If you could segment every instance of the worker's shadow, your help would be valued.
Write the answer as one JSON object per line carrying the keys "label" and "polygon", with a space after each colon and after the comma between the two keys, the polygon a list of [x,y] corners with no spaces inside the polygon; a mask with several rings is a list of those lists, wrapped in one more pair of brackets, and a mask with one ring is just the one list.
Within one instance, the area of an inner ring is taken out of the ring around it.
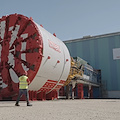
{"label": "worker's shadow", "polygon": [[22,107],[28,107],[26,106],[0,106],[0,108],[8,108],[17,107],[15,108]]}

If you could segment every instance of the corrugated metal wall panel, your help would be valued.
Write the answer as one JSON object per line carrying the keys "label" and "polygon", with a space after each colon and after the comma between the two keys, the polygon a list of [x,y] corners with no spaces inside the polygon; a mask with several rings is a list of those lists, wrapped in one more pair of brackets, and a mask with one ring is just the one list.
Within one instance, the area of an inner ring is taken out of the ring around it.
{"label": "corrugated metal wall panel", "polygon": [[108,42],[108,38],[104,37],[106,38],[102,38],[98,39],[98,59],[99,69],[101,69],[102,74],[102,78],[103,84],[106,84],[103,86],[106,86],[105,90],[106,89],[110,89],[111,85],[111,82],[109,82],[110,80],[110,69],[109,54],[109,49]]}
{"label": "corrugated metal wall panel", "polygon": [[88,40],[80,40],[82,39],[76,41],[72,40],[72,42],[68,43],[70,42],[65,43],[67,46],[69,50],[72,57],[78,56],[85,60],[89,63],[96,69],[101,69],[102,75],[102,81],[104,85],[108,91],[116,91],[120,90],[120,60],[113,60],[113,49],[116,48],[120,48],[120,35],[116,35],[112,34],[111,36],[107,36],[101,37],[91,38]]}
{"label": "corrugated metal wall panel", "polygon": [[113,48],[117,48],[115,46],[115,42],[117,38],[114,36],[111,37],[109,37],[109,42],[108,40],[109,44],[108,42],[109,46],[109,54],[110,68],[110,78],[111,82],[110,80],[111,84],[111,89],[109,90],[118,90],[119,88],[118,89],[119,84],[118,86],[118,80],[116,72],[117,74],[117,67],[116,60],[113,60]]}
{"label": "corrugated metal wall panel", "polygon": [[[118,90],[120,90],[120,60],[115,60],[116,62],[116,69],[117,73],[116,74],[118,82]],[[120,48],[120,36],[115,36],[115,48]]]}

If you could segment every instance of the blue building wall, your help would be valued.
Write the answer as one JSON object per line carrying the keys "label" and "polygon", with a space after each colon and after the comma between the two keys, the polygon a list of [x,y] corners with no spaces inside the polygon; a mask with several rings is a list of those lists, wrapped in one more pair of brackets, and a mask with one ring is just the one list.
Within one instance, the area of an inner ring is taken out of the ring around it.
{"label": "blue building wall", "polygon": [[104,84],[104,89],[106,89],[108,91],[120,91],[120,59],[118,60],[114,60],[113,57],[113,49],[116,48],[120,48],[120,33],[115,33],[117,34],[111,34],[96,36],[88,38],[83,38],[75,40],[64,41],[64,42],[68,48],[71,56],[74,57],[78,56],[87,61],[92,66],[96,69],[100,69],[102,74],[102,84]]}

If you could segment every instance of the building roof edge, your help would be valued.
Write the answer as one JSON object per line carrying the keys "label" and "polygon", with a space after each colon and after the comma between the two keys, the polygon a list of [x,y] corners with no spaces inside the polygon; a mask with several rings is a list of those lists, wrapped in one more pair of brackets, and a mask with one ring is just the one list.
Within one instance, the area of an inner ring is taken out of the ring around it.
{"label": "building roof edge", "polygon": [[116,32],[112,33],[105,34],[93,36],[87,35],[89,36],[83,36],[83,38],[79,38],[70,40],[62,41],[65,43],[75,42],[80,41],[93,39],[98,38],[106,37],[116,35],[120,35],[120,32]]}

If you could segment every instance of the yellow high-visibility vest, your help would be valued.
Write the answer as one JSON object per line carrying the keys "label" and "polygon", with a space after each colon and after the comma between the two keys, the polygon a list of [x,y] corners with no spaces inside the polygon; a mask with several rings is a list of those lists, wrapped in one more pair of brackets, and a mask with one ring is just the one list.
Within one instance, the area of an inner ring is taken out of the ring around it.
{"label": "yellow high-visibility vest", "polygon": [[20,76],[19,79],[19,89],[28,89],[28,82],[27,81],[28,77],[24,75],[22,76]]}

